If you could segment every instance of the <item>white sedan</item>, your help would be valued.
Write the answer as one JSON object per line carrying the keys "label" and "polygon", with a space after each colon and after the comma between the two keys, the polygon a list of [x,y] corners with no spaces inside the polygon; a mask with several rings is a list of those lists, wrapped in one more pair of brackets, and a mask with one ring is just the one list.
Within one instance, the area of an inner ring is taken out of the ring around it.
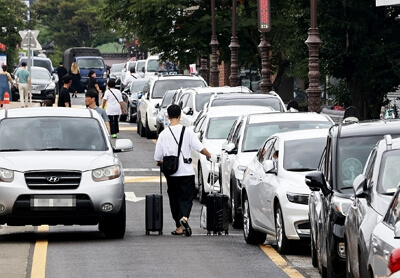
{"label": "white sedan", "polygon": [[327,139],[328,129],[313,129],[278,133],[268,138],[260,148],[253,160],[246,168],[243,179],[242,198],[244,237],[245,241],[250,244],[260,244],[264,242],[268,233],[276,237],[278,251],[282,254],[290,250],[290,240],[310,240],[310,234],[308,214],[308,199],[310,191],[305,182],[305,175],[317,167]]}
{"label": "white sedan", "polygon": [[[222,107],[213,107],[208,110],[206,114],[201,115],[196,124],[194,131],[197,135],[204,146],[209,151],[214,154],[220,154],[223,142],[226,140],[228,134],[231,129],[233,124],[240,115],[252,113],[262,113],[271,112],[275,111],[271,107],[251,106],[226,106]],[[210,191],[212,186],[211,182],[211,163],[207,160],[205,156],[193,151],[191,156],[192,158],[192,164],[195,171],[195,179],[198,191],[199,191],[199,199],[201,203],[204,203],[206,196]],[[220,192],[220,186],[218,178],[218,174],[219,164],[216,162],[214,176],[214,187],[213,191]]]}

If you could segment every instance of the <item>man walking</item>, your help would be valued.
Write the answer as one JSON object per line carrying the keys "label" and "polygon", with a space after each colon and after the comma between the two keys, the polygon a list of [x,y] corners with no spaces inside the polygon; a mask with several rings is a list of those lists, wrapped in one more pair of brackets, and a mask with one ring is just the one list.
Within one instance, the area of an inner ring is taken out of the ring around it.
{"label": "man walking", "polygon": [[59,66],[56,71],[58,76],[59,81],[58,82],[58,87],[59,91],[60,91],[63,85],[63,77],[68,74],[68,73],[67,69],[63,66],[63,62],[61,62],[60,61]]}
{"label": "man walking", "polygon": [[[176,229],[170,233],[173,235],[181,235],[190,236],[192,232],[188,222],[195,195],[195,174],[192,166],[190,157],[192,149],[199,152],[204,155],[209,159],[216,161],[216,156],[209,153],[203,146],[195,134],[191,129],[185,128],[183,137],[181,151],[179,158],[179,166],[177,172],[169,176],[166,176],[171,213],[176,225]],[[170,122],[170,126],[161,132],[157,141],[155,151],[154,157],[157,167],[161,165],[164,156],[178,155],[178,143],[183,127],[180,123],[181,113],[181,107],[175,104],[173,104],[168,107],[167,111]]]}
{"label": "man walking", "polygon": [[31,87],[31,80],[29,71],[26,68],[27,65],[26,62],[22,62],[21,65],[22,68],[18,70],[15,76],[16,76],[16,85],[18,88],[20,96],[20,100],[21,106],[22,108],[27,107],[28,107],[28,103],[29,91]]}
{"label": "man walking", "polygon": [[108,116],[105,110],[97,106],[99,96],[98,95],[97,91],[94,89],[89,89],[85,94],[85,101],[86,107],[97,111],[102,117],[104,121],[108,131],[110,134],[110,125]]}
{"label": "man walking", "polygon": [[71,107],[71,99],[69,93],[69,87],[71,86],[72,82],[72,77],[68,74],[63,77],[63,86],[60,91],[58,101],[58,107]]}

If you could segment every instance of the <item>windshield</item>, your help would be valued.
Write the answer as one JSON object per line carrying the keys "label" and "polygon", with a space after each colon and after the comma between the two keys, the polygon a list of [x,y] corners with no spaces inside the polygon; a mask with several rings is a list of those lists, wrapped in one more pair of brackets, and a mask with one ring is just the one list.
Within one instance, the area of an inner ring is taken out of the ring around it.
{"label": "windshield", "polygon": [[204,81],[200,80],[187,80],[171,79],[169,80],[160,80],[155,82],[152,95],[152,98],[162,98],[167,90],[176,90],[180,88],[195,87],[205,87],[205,85]]}
{"label": "windshield", "polygon": [[158,60],[149,60],[147,66],[147,72],[158,72],[159,70],[159,64]]}
{"label": "windshield", "polygon": [[392,150],[384,153],[382,159],[379,172],[380,174],[377,190],[379,193],[388,194],[394,194],[400,184],[400,171],[398,170],[400,163],[400,150]]}
{"label": "windshield", "polygon": [[[53,72],[53,68],[51,63],[50,60],[45,60],[33,59],[33,60],[31,59],[32,66],[34,66],[41,67],[46,69],[51,73]],[[28,63],[28,59],[26,57],[25,59],[21,59],[21,63],[24,62]],[[18,65],[21,66],[21,64]]]}
{"label": "windshield", "polygon": [[210,100],[212,93],[205,93],[203,94],[197,94],[195,97],[196,112],[197,111],[201,111],[203,108],[205,103],[206,103]]}
{"label": "windshield", "polygon": [[77,63],[80,69],[104,69],[104,63],[103,59],[99,58],[79,58],[78,60],[77,58]]}
{"label": "windshield", "polygon": [[242,146],[242,152],[256,152],[265,140],[272,135],[276,133],[297,130],[311,129],[328,128],[332,125],[329,121],[324,122],[324,121],[290,121],[286,122],[266,122],[255,124],[247,124],[244,134]]}
{"label": "windshield", "polygon": [[140,60],[138,61],[137,62],[137,67],[136,65],[137,69],[137,73],[142,72],[143,72],[143,68],[145,67],[146,60]]}
{"label": "windshield", "polygon": [[113,64],[110,69],[111,74],[112,73],[121,72],[124,67],[124,64]]}
{"label": "windshield", "polygon": [[243,98],[237,99],[233,98],[229,99],[221,99],[216,98],[211,104],[211,106],[220,106],[239,105],[245,105],[264,106],[264,107],[268,106],[272,107],[274,110],[284,112],[284,108],[281,103],[279,99],[275,97],[270,97],[266,98]]}
{"label": "windshield", "polygon": [[176,91],[169,91],[164,95],[161,105],[162,109],[163,108],[167,107],[170,103],[171,104],[172,99]]}
{"label": "windshield", "polygon": [[353,182],[356,177],[363,172],[364,166],[369,154],[376,144],[382,137],[382,135],[376,135],[372,136],[360,136],[348,138],[343,138],[339,140],[337,148],[338,148],[338,152],[337,167],[338,171],[337,180],[337,189],[340,191],[346,191],[349,193],[353,192]]}
{"label": "windshield", "polygon": [[210,119],[209,122],[206,134],[206,138],[211,139],[226,139],[234,121],[238,118],[236,117],[216,117]]}
{"label": "windshield", "polygon": [[317,169],[321,156],[326,144],[326,137],[322,137],[320,138],[312,138],[296,140],[285,141],[284,146],[284,153],[283,168],[289,171],[308,171]]}
{"label": "windshield", "polygon": [[11,118],[5,119],[0,122],[0,135],[2,139],[0,142],[0,152],[11,151],[66,150],[93,151],[106,151],[106,145],[104,136],[98,121],[92,118],[56,117],[45,117],[27,118]]}
{"label": "windshield", "polygon": [[36,70],[31,70],[31,74],[32,78],[33,79],[50,80],[51,78],[50,73],[46,70],[34,69]]}

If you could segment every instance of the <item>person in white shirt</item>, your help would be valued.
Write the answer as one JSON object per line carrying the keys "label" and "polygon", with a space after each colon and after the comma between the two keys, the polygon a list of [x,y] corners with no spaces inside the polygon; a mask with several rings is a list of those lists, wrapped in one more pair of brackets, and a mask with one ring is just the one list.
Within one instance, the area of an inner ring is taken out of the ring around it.
{"label": "person in white shirt", "polygon": [[129,84],[133,82],[133,81],[141,78],[141,76],[135,72],[135,68],[133,67],[131,67],[130,70],[130,74],[127,74],[124,81],[123,82],[123,87],[125,88]]}
{"label": "person in white shirt", "polygon": [[119,117],[120,113],[125,114],[126,112],[121,92],[117,89],[115,89],[115,79],[109,79],[107,84],[109,88],[105,92],[103,98],[101,107],[105,110],[108,116],[110,125],[110,131],[112,138],[117,138],[117,134],[119,133]]}
{"label": "person in white shirt", "polygon": [[[170,233],[173,235],[181,235],[190,236],[192,232],[188,222],[195,195],[195,175],[190,158],[192,149],[199,152],[204,155],[209,159],[216,162],[216,155],[211,155],[198,139],[193,130],[186,128],[183,137],[181,151],[179,158],[179,166],[177,172],[169,176],[166,176],[171,213],[176,225],[176,230]],[[180,124],[181,112],[180,106],[173,104],[168,107],[167,111],[170,122],[170,126],[160,133],[156,144],[154,157],[157,167],[161,165],[164,156],[178,155],[178,143],[180,139],[183,126]]]}

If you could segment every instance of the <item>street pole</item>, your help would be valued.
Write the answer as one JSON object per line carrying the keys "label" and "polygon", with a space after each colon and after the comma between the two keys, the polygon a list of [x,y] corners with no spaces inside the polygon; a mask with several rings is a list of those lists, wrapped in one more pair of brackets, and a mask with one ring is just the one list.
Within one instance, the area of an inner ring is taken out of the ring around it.
{"label": "street pole", "polygon": [[217,48],[219,44],[217,38],[216,34],[215,17],[215,0],[211,0],[211,7],[212,27],[212,33],[211,40],[210,44],[212,52],[211,59],[211,82],[210,86],[214,87],[218,87],[219,85],[219,76],[218,61]]}
{"label": "street pole", "polygon": [[260,51],[261,55],[261,64],[262,68],[261,73],[261,81],[260,85],[261,93],[267,93],[271,91],[272,91],[272,84],[270,80],[270,73],[271,75],[270,64],[269,53],[270,45],[266,38],[266,34],[267,33],[263,32],[261,34],[261,38],[260,43],[258,47]]}
{"label": "street pole", "polygon": [[309,51],[309,65],[308,63],[309,70],[308,74],[309,82],[309,86],[307,90],[306,90],[308,98],[308,112],[315,112],[319,113],[321,110],[321,91],[319,84],[319,78],[320,74],[319,69],[319,47],[322,42],[320,39],[317,24],[317,0],[310,0],[310,8],[311,26],[308,31],[308,37],[305,43],[307,44]]}
{"label": "street pole", "polygon": [[28,30],[28,57],[27,68],[30,75],[31,75],[31,30]]}
{"label": "street pole", "polygon": [[229,77],[230,82],[230,86],[239,86],[240,84],[240,79],[238,73],[238,54],[240,46],[238,42],[237,33],[236,31],[237,27],[237,0],[232,0],[232,33],[231,42],[229,46],[231,50],[231,73]]}

